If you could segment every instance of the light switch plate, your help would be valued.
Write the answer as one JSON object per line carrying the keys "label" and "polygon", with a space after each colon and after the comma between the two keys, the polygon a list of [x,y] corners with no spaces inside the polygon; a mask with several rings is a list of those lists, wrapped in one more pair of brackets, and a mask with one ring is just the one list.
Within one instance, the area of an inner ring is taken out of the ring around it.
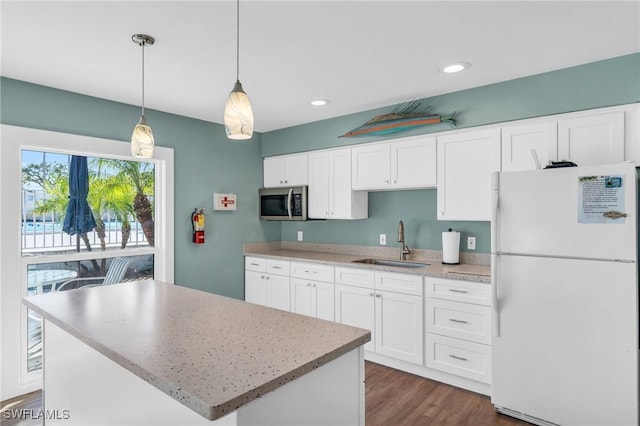
{"label": "light switch plate", "polygon": [[380,234],[379,237],[379,244],[382,245],[386,245],[386,234]]}
{"label": "light switch plate", "polygon": [[303,231],[297,231],[297,241],[303,241]]}

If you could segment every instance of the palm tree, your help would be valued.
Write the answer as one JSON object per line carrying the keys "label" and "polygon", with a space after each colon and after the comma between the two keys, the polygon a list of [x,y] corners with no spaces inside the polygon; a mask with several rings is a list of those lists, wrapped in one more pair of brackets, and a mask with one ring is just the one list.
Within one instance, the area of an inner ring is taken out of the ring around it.
{"label": "palm tree", "polygon": [[[141,226],[146,239],[150,246],[154,246],[154,229],[153,206],[149,197],[153,196],[154,186],[154,167],[152,163],[120,160],[98,159],[99,169],[106,166],[117,172],[113,177],[120,185],[124,185],[134,191],[128,193],[123,186],[116,185],[112,186],[114,198],[117,195],[123,198],[119,201],[124,201],[127,193],[133,195],[133,199],[129,198],[128,206],[132,206],[132,211]],[[121,217],[124,231],[125,221],[124,214]],[[124,210],[113,208],[113,211],[124,213]],[[128,220],[125,225],[129,225]],[[123,231],[123,241],[125,236]],[[120,190],[115,191],[116,187]]]}

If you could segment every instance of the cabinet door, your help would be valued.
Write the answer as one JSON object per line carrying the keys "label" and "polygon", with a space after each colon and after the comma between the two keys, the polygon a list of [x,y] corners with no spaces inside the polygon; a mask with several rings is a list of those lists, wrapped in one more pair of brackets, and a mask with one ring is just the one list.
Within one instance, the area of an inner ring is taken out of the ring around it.
{"label": "cabinet door", "polygon": [[371,330],[371,341],[364,345],[364,349],[370,351],[375,351],[375,336],[373,331],[375,327],[374,311],[375,307],[373,290],[355,287],[339,285],[335,285],[335,316],[336,322],[361,328]]}
{"label": "cabinet door", "polygon": [[558,121],[558,158],[575,162],[578,166],[617,163],[624,162],[624,111],[593,115],[561,120]]}
{"label": "cabinet door", "polygon": [[296,278],[291,278],[291,311],[300,314],[315,317],[316,313],[314,307],[314,293],[315,291],[310,281]]}
{"label": "cabinet door", "polygon": [[329,214],[329,155],[327,151],[318,151],[320,152],[310,153],[308,157],[309,161],[309,176],[308,199],[308,214],[310,218],[323,219],[328,218]]}
{"label": "cabinet door", "polygon": [[285,186],[284,181],[284,160],[283,156],[277,156],[273,157],[268,157],[264,158],[263,165],[263,176],[264,180],[263,183],[265,188],[274,187],[280,187]]}
{"label": "cabinet door", "polygon": [[314,282],[313,287],[315,290],[315,316],[320,319],[331,321],[335,321],[335,297],[334,292],[335,288],[334,284],[318,282]]}
{"label": "cabinet door", "polygon": [[265,280],[266,278],[267,286],[266,305],[270,307],[280,309],[286,311],[290,311],[290,279],[288,276],[270,275],[266,275]]}
{"label": "cabinet door", "polygon": [[267,290],[265,277],[264,273],[252,271],[245,271],[245,301],[251,303],[267,306]]}
{"label": "cabinet door", "polygon": [[444,136],[438,138],[438,156],[437,215],[439,220],[460,220],[489,221],[491,217],[491,173],[500,170],[500,128],[492,128],[480,130],[471,131]]}
{"label": "cabinet door", "polygon": [[534,170],[534,162],[529,151],[533,150],[538,159],[541,167],[545,167],[550,161],[557,161],[557,153],[558,149],[557,140],[557,123],[554,121],[534,124],[506,125],[502,127],[502,172],[515,171]]}
{"label": "cabinet door", "polygon": [[422,365],[424,352],[423,345],[423,304],[422,297],[381,291],[377,291],[375,297],[376,308],[375,317],[375,351],[380,354]]}
{"label": "cabinet door", "polygon": [[266,157],[263,162],[263,167],[264,187],[278,187],[301,186],[308,184],[308,166],[307,153],[296,154]]}
{"label": "cabinet door", "polygon": [[435,187],[437,183],[436,165],[437,161],[436,149],[437,145],[435,137],[420,137],[401,141],[395,141],[390,143],[391,171],[391,183],[393,187],[397,189],[426,188]]}
{"label": "cabinet door", "polygon": [[285,156],[284,161],[284,175],[285,179],[284,183],[288,186],[303,186],[308,184],[308,156],[306,152],[302,154],[294,154]]}
{"label": "cabinet door", "polygon": [[352,189],[357,190],[382,189],[388,189],[390,186],[390,147],[388,143],[370,144],[351,148],[352,162]]}
{"label": "cabinet door", "polygon": [[352,197],[354,193],[351,188],[351,149],[345,149],[335,150],[330,152],[330,172],[329,181],[330,191],[329,195],[330,205],[330,218],[337,219],[350,219],[354,217],[352,210]]}

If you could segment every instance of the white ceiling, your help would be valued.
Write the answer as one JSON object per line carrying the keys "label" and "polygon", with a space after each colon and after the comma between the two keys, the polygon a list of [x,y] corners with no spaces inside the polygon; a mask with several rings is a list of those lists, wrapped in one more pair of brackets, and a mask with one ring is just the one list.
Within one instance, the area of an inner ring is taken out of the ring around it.
{"label": "white ceiling", "polygon": [[[342,115],[624,55],[640,51],[640,1],[498,1],[254,1],[240,1],[240,79],[253,104],[257,131],[263,132]],[[146,33],[156,38],[156,44],[145,49],[146,107],[218,123],[222,122],[224,105],[235,80],[236,3],[232,0],[204,1],[1,1],[1,75],[8,77],[139,106],[141,98],[141,49],[130,40],[133,33]],[[473,67],[459,75],[446,75],[439,71],[442,66],[455,61],[469,61]],[[315,98],[331,99],[330,105],[315,108],[308,103]]]}

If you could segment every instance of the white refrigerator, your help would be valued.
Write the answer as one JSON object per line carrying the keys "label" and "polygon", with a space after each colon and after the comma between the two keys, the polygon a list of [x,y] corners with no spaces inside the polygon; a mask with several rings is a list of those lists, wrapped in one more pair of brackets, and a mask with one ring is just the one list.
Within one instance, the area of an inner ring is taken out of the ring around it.
{"label": "white refrigerator", "polygon": [[639,425],[639,357],[637,172],[632,162],[612,165],[577,167],[493,174],[492,268],[493,288],[492,401],[497,411],[540,425]]}

